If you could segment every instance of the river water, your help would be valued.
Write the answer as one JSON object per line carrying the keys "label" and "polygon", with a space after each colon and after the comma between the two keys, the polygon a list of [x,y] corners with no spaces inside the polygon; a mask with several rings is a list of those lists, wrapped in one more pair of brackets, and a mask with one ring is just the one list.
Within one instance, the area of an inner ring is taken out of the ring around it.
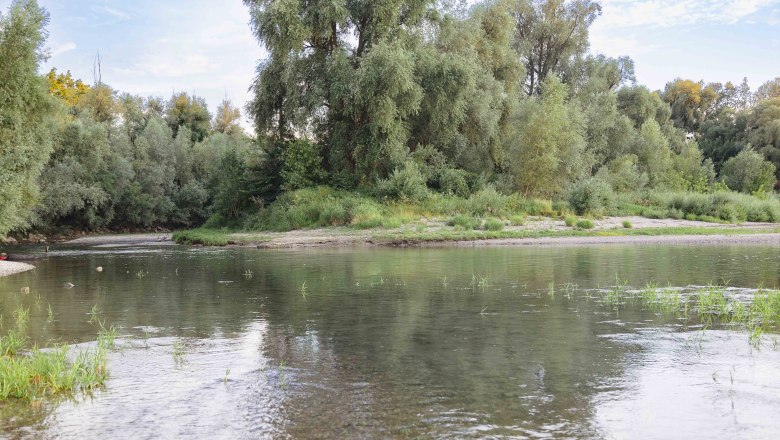
{"label": "river water", "polygon": [[678,287],[725,283],[742,289],[780,285],[780,257],[776,246],[670,245],[505,248],[264,250],[191,248],[172,246],[129,248],[55,248],[32,272],[0,279],[0,312],[8,325],[12,311],[21,305],[30,309],[30,338],[41,343],[93,344],[97,333],[91,310],[120,333],[119,349],[109,354],[110,377],[103,390],[34,404],[16,402],[0,403],[0,430],[6,438],[227,438],[644,438],[778,438],[780,432],[780,355],[776,334],[765,334],[760,344],[750,344],[745,330],[734,327],[702,327],[697,320],[662,314],[628,302],[617,309],[605,306],[598,292],[620,282],[639,288],[649,282]]}

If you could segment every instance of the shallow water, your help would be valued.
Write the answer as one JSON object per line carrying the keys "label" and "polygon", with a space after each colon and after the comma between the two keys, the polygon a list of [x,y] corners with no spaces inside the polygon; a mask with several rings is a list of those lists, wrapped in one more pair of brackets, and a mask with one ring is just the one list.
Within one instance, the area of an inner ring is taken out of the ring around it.
{"label": "shallow water", "polygon": [[[8,438],[506,438],[776,438],[780,430],[780,357],[775,334],[764,335],[760,349],[749,344],[747,333],[739,328],[714,327],[703,331],[697,320],[661,315],[628,303],[616,311],[604,305],[593,290],[614,285],[617,276],[637,288],[651,281],[677,286],[723,283],[748,288],[780,285],[780,257],[775,246],[614,246],[442,249],[350,249],[261,251],[252,249],[138,248],[57,248],[31,272],[0,280],[0,311],[7,326],[15,307],[30,307],[30,337],[39,342],[93,343],[97,330],[89,312],[96,304],[100,319],[119,328],[121,349],[111,353],[107,386],[94,394],[36,404],[0,403],[0,429]],[[548,296],[549,283],[556,283],[555,297]],[[48,322],[48,305],[56,315]],[[29,285],[30,295],[18,293]]]}

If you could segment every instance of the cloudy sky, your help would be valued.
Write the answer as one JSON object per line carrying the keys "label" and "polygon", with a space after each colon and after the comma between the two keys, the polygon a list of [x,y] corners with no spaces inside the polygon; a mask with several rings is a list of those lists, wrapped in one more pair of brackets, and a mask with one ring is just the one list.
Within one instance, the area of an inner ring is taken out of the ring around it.
{"label": "cloudy sky", "polygon": [[[225,96],[242,106],[248,97],[248,85],[254,75],[257,60],[265,55],[248,29],[248,13],[240,0],[38,0],[51,14],[49,47],[52,56],[44,68],[57,67],[60,71],[71,70],[75,76],[92,82],[94,57],[99,51],[102,61],[102,80],[117,89],[143,95],[170,96],[173,91],[185,91],[205,97],[212,112]],[[629,55],[636,61],[638,81],[656,90],[677,76],[708,81],[739,81],[747,75],[753,89],[767,80],[780,75],[780,0],[602,0],[603,13],[591,30],[592,51],[612,56]],[[0,0],[0,8],[5,11],[11,0]]]}

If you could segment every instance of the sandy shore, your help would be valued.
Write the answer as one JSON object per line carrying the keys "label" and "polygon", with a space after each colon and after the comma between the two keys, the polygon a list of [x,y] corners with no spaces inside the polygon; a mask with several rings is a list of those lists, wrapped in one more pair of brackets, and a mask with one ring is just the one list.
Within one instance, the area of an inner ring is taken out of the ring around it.
{"label": "sandy shore", "polygon": [[[234,245],[270,249],[331,247],[390,246],[442,247],[465,246],[542,246],[622,244],[780,244],[780,235],[777,224],[766,223],[720,224],[695,221],[667,219],[650,219],[639,217],[610,217],[594,221],[595,231],[623,230],[622,221],[630,220],[633,229],[674,228],[698,228],[703,230],[712,229],[712,233],[698,233],[694,235],[567,236],[538,238],[504,238],[455,241],[415,240],[413,232],[409,237],[409,232],[420,226],[427,232],[453,230],[442,221],[425,220],[393,230],[361,230],[345,227],[337,227],[276,232],[253,232],[228,234]],[[156,246],[173,244],[170,233],[102,235],[82,237],[65,243],[71,245],[103,247],[138,246]],[[523,226],[506,226],[505,232],[563,232],[572,230],[561,219],[543,218],[530,218]],[[741,230],[749,233],[728,234],[724,232]]]}
{"label": "sandy shore", "polygon": [[168,244],[172,243],[171,233],[142,233],[138,234],[120,234],[87,236],[68,241],[64,244],[73,245],[96,246],[126,246],[153,245]]}
{"label": "sandy shore", "polygon": [[35,266],[29,264],[18,262],[0,261],[0,277],[2,277],[24,272],[31,270],[35,268]]}

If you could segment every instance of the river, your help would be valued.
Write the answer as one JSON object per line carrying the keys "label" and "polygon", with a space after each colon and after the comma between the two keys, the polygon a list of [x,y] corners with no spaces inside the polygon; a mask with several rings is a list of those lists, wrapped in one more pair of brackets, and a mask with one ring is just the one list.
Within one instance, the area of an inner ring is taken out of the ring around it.
{"label": "river", "polygon": [[94,316],[119,329],[119,348],[109,355],[110,377],[103,390],[35,403],[0,402],[0,428],[8,438],[538,438],[776,438],[780,431],[780,359],[776,333],[767,332],[758,344],[749,344],[747,332],[738,326],[702,325],[698,319],[660,312],[627,300],[614,308],[605,305],[602,292],[621,284],[626,291],[651,283],[683,289],[710,284],[728,284],[735,295],[750,295],[754,288],[780,285],[780,256],[775,245],[632,245],[421,249],[350,248],[283,250],[159,247],[57,247],[31,272],[0,279],[0,311],[7,327],[14,308],[30,308],[29,336],[43,346],[52,343],[93,344],[97,333]]}

